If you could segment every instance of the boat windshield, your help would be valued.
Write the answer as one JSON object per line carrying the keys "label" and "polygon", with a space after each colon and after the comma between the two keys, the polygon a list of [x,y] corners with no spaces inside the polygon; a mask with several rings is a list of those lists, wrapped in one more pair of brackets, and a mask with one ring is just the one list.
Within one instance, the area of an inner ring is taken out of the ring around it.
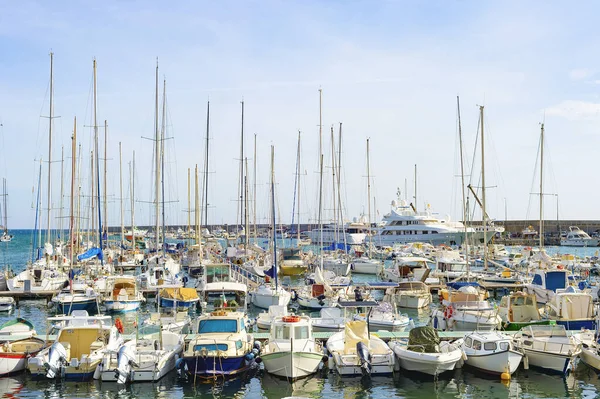
{"label": "boat windshield", "polygon": [[564,326],[558,325],[538,325],[534,326],[530,326],[524,331],[532,337],[566,337],[567,335],[566,331]]}
{"label": "boat windshield", "polygon": [[210,319],[206,320],[200,320],[198,328],[198,334],[207,333],[234,333],[238,332],[238,325],[237,320],[233,319]]}

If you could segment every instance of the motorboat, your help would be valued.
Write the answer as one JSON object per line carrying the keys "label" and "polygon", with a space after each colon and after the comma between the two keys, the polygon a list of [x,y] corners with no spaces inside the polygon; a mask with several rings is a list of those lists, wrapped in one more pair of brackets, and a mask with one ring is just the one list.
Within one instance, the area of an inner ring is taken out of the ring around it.
{"label": "motorboat", "polygon": [[364,244],[366,238],[369,233],[369,227],[365,220],[358,220],[342,225],[330,224],[315,228],[310,231],[305,232],[306,236],[315,244],[321,246],[329,245],[337,243],[346,243],[349,245],[359,245]]}
{"label": "motorboat", "polygon": [[542,318],[539,310],[537,306],[536,298],[535,294],[527,294],[518,290],[517,292],[502,297],[498,306],[498,313],[502,320],[501,329],[507,331],[517,331],[526,326],[531,325],[547,325],[555,322]]}
{"label": "motorboat", "polygon": [[68,281],[68,276],[64,273],[54,269],[40,268],[29,268],[29,267],[11,279],[7,280],[7,286],[10,291],[22,292],[51,291],[56,291],[62,289]]}
{"label": "motorboat", "polygon": [[[395,357],[393,352],[382,339],[370,333],[366,321],[347,321],[344,331],[335,333],[328,338],[326,345],[327,350],[333,363],[333,368],[340,376],[362,375],[364,376],[386,374],[392,374],[394,369],[395,361]],[[365,304],[366,305],[375,306],[377,303]]]}
{"label": "motorboat", "polygon": [[535,272],[532,282],[524,285],[523,292],[528,293],[535,294],[538,303],[544,304],[550,301],[554,296],[558,290],[566,289],[569,285],[568,274],[567,270],[555,268],[557,269],[540,269]]}
{"label": "motorboat", "polygon": [[250,292],[251,301],[254,306],[264,309],[268,309],[271,305],[287,306],[291,299],[291,294],[280,286],[276,286],[266,283],[259,286],[253,291]]}
{"label": "motorboat", "polygon": [[15,298],[11,297],[0,297],[0,312],[9,312],[13,310],[16,304]]}
{"label": "motorboat", "polygon": [[569,230],[567,233],[566,237],[562,237],[560,241],[560,246],[586,247],[597,247],[600,243],[600,238],[592,237],[587,233],[578,227],[576,226],[569,226]]}
{"label": "motorboat", "polygon": [[600,371],[600,345],[599,345],[596,333],[593,331],[586,331],[578,334],[578,338],[582,341],[582,350],[579,356],[583,362],[597,371]]}
{"label": "motorboat", "polygon": [[[382,225],[371,239],[380,246],[392,246],[395,244],[404,244],[416,242],[423,242],[437,245],[441,244],[459,246],[463,243],[465,227],[461,222],[452,222],[449,220],[440,220],[435,217],[428,207],[425,211],[417,212],[413,206],[403,199],[398,198],[398,201],[394,200],[391,204],[391,211],[383,217]],[[494,234],[488,234],[490,238]]]}
{"label": "motorboat", "polygon": [[304,274],[308,270],[308,266],[302,257],[302,248],[285,248],[280,251],[281,257],[279,263],[279,272],[281,275],[288,276],[300,275]]}
{"label": "motorboat", "polygon": [[99,305],[100,297],[93,288],[83,283],[72,283],[70,287],[64,289],[57,295],[52,298],[51,303],[56,306],[58,314],[70,315],[72,311],[79,310],[84,310],[91,314],[95,314],[99,312]]}
{"label": "motorboat", "polygon": [[432,301],[432,296],[429,288],[425,283],[418,281],[399,282],[397,286],[386,289],[383,301],[397,304],[395,305],[402,308],[419,309],[428,307]]}
{"label": "motorboat", "polygon": [[453,370],[459,365],[463,358],[463,353],[459,345],[440,340],[437,331],[430,327],[425,326],[421,327],[416,327],[410,330],[409,339],[395,340],[389,342],[389,346],[397,357],[401,368],[409,371],[413,371],[435,376],[447,371]]}
{"label": "motorboat", "polygon": [[272,324],[269,341],[262,349],[261,358],[267,372],[293,381],[315,373],[318,369],[323,360],[328,358],[323,353],[323,347],[312,336],[311,318],[307,316],[288,315],[276,317]]}
{"label": "motorboat", "polygon": [[434,263],[428,258],[416,256],[398,256],[394,258],[393,266],[383,269],[381,276],[383,280],[392,282],[411,281],[420,281],[428,276]]}
{"label": "motorboat", "polygon": [[24,338],[33,336],[37,334],[34,325],[29,321],[22,318],[18,317],[8,321],[1,325],[0,326],[0,340],[6,339],[12,337],[19,337]]}
{"label": "motorboat", "polygon": [[482,293],[478,291],[478,283],[455,283],[448,286],[455,287],[450,294],[449,299],[443,299],[439,307],[433,311],[431,318],[431,323],[434,328],[442,330],[459,331],[487,331],[494,330],[500,327],[502,321],[496,308],[487,301],[481,299]]}
{"label": "motorboat", "polygon": [[29,359],[27,367],[33,377],[45,377],[49,379],[67,379],[81,381],[91,380],[106,351],[116,351],[123,343],[123,339],[115,325],[102,323],[94,323],[89,320],[73,320],[69,325],[64,327],[60,330],[54,343],[49,347],[42,350],[35,356]]}
{"label": "motorboat", "polygon": [[103,381],[115,381],[119,384],[124,384],[128,382],[158,381],[169,372],[175,369],[177,361],[182,353],[184,346],[184,338],[179,334],[167,331],[157,333],[133,339],[125,343],[115,352],[105,352],[103,359],[96,372],[97,378]]}
{"label": "motorboat", "polygon": [[119,313],[139,310],[138,309],[145,300],[142,293],[138,289],[138,285],[134,276],[121,275],[123,276],[109,276],[106,281],[106,287],[103,298],[103,304],[108,312]]}
{"label": "motorboat", "polygon": [[469,366],[488,373],[495,374],[500,374],[504,373],[513,374],[519,366],[524,354],[514,349],[512,342],[512,337],[500,332],[474,332],[466,335],[462,341],[462,349],[466,357],[465,364]]}
{"label": "motorboat", "polygon": [[579,330],[583,329],[592,330],[596,330],[596,317],[592,294],[579,291],[570,285],[566,290],[558,290],[551,300],[546,303],[545,310],[546,317],[550,320],[555,320],[557,324],[562,325],[568,330]]}
{"label": "motorboat", "polygon": [[395,304],[389,303],[383,301],[369,312],[356,313],[353,317],[354,320],[363,320],[368,322],[370,330],[377,331],[382,331],[400,332],[405,330],[411,324],[411,319],[405,314],[400,314],[397,310]]}
{"label": "motorboat", "polygon": [[259,353],[260,344],[255,344],[254,339],[246,330],[246,318],[244,313],[233,311],[217,310],[198,317],[197,334],[187,345],[178,368],[183,372],[201,379],[208,379],[233,377],[243,374],[254,364]]}
{"label": "motorboat", "polygon": [[149,318],[145,319],[142,323],[145,329],[151,326],[161,330],[171,332],[178,334],[188,334],[192,329],[192,321],[188,311],[183,311],[179,312],[172,309],[168,312],[163,311],[151,313]]}
{"label": "motorboat", "polygon": [[327,284],[318,284],[316,283],[309,286],[305,286],[296,293],[296,300],[301,307],[316,310],[326,307],[334,307],[336,304],[340,295],[338,291],[333,289]]}
{"label": "motorboat", "polygon": [[90,316],[86,310],[74,310],[68,315],[60,315],[46,318],[49,326],[47,333],[49,335],[57,335],[60,330],[70,325],[79,325],[86,324],[90,325],[95,324],[97,325],[101,323],[107,325],[112,324],[112,317],[108,315],[103,315],[99,314]]}
{"label": "motorboat", "polygon": [[257,328],[261,330],[265,330],[270,331],[273,320],[278,317],[287,316],[288,314],[287,306],[275,305],[270,305],[267,312],[260,312],[255,321]]}
{"label": "motorboat", "polygon": [[160,290],[159,297],[160,307],[170,309],[168,308],[173,308],[179,311],[186,311],[194,307],[199,301],[199,297],[195,288],[171,287],[165,287]]}
{"label": "motorboat", "polygon": [[379,275],[384,266],[383,261],[362,256],[357,256],[351,259],[350,267],[353,273],[358,274],[362,274]]}
{"label": "motorboat", "polygon": [[27,364],[27,360],[31,357],[37,355],[39,351],[46,347],[46,341],[35,337],[31,337],[10,342],[6,342],[0,346],[0,376],[4,376],[16,373],[24,370]]}
{"label": "motorboat", "polygon": [[342,314],[342,309],[338,307],[326,307],[319,310],[319,317],[312,317],[312,327],[314,332],[339,332],[344,330],[347,321],[348,321],[347,317]]}
{"label": "motorboat", "polygon": [[533,366],[563,374],[567,374],[573,369],[575,360],[582,350],[582,343],[573,336],[569,336],[564,326],[560,325],[531,325],[523,328],[513,336],[513,341],[517,349],[524,353],[527,359],[529,366]]}
{"label": "motorboat", "polygon": [[232,282],[214,282],[204,285],[204,289],[200,293],[200,304],[203,312],[210,312],[214,310],[218,310],[224,308],[231,309],[243,312],[247,311],[247,285],[242,283]]}

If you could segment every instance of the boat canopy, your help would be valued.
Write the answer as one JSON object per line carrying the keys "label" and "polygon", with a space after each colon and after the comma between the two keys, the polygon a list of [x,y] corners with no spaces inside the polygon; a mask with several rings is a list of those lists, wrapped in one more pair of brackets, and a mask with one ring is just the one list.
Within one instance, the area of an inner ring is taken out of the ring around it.
{"label": "boat canopy", "polygon": [[90,249],[84,253],[77,256],[77,259],[80,261],[89,259],[95,256],[100,260],[104,259],[103,258],[103,254],[101,249],[96,247]]}
{"label": "boat canopy", "polygon": [[438,335],[437,330],[429,326],[423,326],[421,327],[416,327],[410,330],[407,350],[424,353],[439,353],[439,349],[440,339]]}
{"label": "boat canopy", "polygon": [[347,321],[345,327],[344,351],[346,355],[347,354],[356,353],[357,344],[361,342],[368,346],[369,344],[369,335],[366,321]]}
{"label": "boat canopy", "polygon": [[196,289],[192,288],[163,288],[160,292],[160,297],[169,299],[173,299],[181,301],[190,301],[195,299],[199,299]]}
{"label": "boat canopy", "polygon": [[456,282],[453,282],[447,283],[447,287],[457,290],[463,287],[480,287],[480,285],[476,282],[469,282],[460,281]]}

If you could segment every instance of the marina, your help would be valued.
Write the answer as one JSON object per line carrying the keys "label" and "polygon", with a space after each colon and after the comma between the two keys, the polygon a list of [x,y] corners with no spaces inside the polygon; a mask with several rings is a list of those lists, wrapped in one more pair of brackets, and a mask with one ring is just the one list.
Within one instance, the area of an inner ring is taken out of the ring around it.
{"label": "marina", "polygon": [[393,2],[161,2],[46,3],[33,0],[0,5],[0,210],[0,398],[105,399],[393,399],[588,399],[600,397],[600,216],[594,165],[598,147],[600,57],[593,49],[600,36],[594,28],[600,5],[593,3]]}

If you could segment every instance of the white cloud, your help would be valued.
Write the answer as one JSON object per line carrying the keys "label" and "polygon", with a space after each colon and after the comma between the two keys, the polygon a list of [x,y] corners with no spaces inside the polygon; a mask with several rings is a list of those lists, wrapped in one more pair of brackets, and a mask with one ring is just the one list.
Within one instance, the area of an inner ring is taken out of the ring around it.
{"label": "white cloud", "polygon": [[545,111],[547,115],[557,116],[569,119],[570,120],[578,120],[596,118],[600,116],[600,103],[596,103],[576,100],[566,100],[556,105],[548,108]]}
{"label": "white cloud", "polygon": [[581,80],[589,78],[595,73],[594,71],[586,68],[578,68],[571,70],[569,73],[569,78],[572,80]]}

